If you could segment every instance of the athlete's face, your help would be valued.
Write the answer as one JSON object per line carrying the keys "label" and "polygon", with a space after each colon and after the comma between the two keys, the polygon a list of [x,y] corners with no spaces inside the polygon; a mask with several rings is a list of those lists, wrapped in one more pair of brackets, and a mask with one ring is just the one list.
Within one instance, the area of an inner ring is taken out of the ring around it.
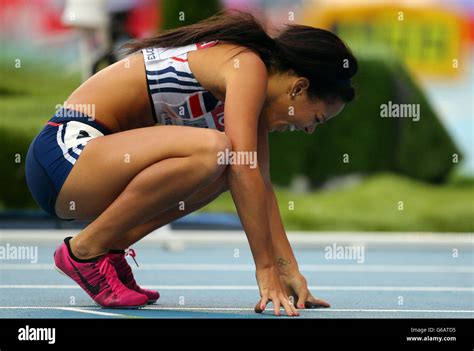
{"label": "athlete's face", "polygon": [[317,126],[326,122],[337,115],[344,107],[344,103],[339,100],[331,102],[319,99],[310,99],[306,97],[300,97],[302,98],[295,97],[294,102],[290,104],[286,111],[288,127],[283,128],[283,130],[289,129],[290,130],[302,131],[308,134],[312,134]]}
{"label": "athlete's face", "polygon": [[340,99],[322,99],[309,97],[307,93],[309,82],[303,78],[293,80],[290,84],[288,89],[265,107],[264,114],[266,115],[267,127],[269,131],[276,131],[283,132],[287,130],[291,130],[302,131],[308,134],[312,134],[317,126],[326,122],[338,114],[344,108],[345,104]]}

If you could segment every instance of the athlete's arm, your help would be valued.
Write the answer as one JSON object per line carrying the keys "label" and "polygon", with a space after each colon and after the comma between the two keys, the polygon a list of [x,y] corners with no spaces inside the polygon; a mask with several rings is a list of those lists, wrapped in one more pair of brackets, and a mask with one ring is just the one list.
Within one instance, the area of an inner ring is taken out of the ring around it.
{"label": "athlete's arm", "polygon": [[[230,164],[228,174],[228,185],[250,245],[251,250],[256,266],[256,273],[262,299],[258,302],[257,306],[264,306],[271,299],[275,308],[275,314],[279,314],[280,303],[284,308],[289,316],[297,313],[289,302],[281,287],[276,265],[266,202],[266,188],[264,179],[257,162],[257,167],[253,168],[242,164]],[[234,152],[242,152],[257,153],[257,140],[258,120],[266,95],[267,73],[265,65],[256,54],[249,52],[243,52],[234,57],[225,68],[226,95],[225,106],[225,132],[232,142],[232,148]]]}
{"label": "athlete's arm", "polygon": [[330,305],[325,301],[315,298],[308,289],[308,285],[306,280],[300,272],[296,259],[285,231],[278,205],[277,199],[271,182],[269,164],[269,155],[268,132],[260,122],[259,124],[257,153],[258,151],[258,163],[263,176],[266,187],[267,208],[276,264],[280,275],[280,279],[286,292],[289,296],[293,296],[294,302],[298,308],[329,307]]}
{"label": "athlete's arm", "polygon": [[258,134],[258,145],[257,149],[259,166],[263,175],[266,189],[266,199],[268,216],[274,251],[275,260],[280,274],[290,274],[299,272],[298,265],[289,241],[287,237],[280,213],[277,200],[273,188],[270,177],[269,160],[268,131],[260,124]]}

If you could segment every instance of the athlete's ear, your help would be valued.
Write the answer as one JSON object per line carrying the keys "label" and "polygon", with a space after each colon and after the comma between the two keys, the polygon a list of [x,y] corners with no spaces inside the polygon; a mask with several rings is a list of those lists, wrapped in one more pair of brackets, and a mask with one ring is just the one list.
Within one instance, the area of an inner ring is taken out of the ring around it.
{"label": "athlete's ear", "polygon": [[306,91],[309,87],[309,81],[307,78],[303,77],[298,77],[293,83],[291,89],[291,95],[293,96],[300,95]]}

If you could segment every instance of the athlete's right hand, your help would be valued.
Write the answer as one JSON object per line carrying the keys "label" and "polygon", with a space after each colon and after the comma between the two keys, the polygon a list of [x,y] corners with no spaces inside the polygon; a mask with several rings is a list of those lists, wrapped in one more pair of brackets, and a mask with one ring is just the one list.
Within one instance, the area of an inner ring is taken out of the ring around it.
{"label": "athlete's right hand", "polygon": [[261,298],[255,307],[255,313],[262,313],[265,309],[268,302],[271,301],[274,307],[275,315],[280,316],[280,307],[284,308],[288,316],[299,316],[299,313],[284,291],[280,283],[278,271],[276,267],[268,267],[270,268],[257,269],[256,273],[256,277],[259,288]]}

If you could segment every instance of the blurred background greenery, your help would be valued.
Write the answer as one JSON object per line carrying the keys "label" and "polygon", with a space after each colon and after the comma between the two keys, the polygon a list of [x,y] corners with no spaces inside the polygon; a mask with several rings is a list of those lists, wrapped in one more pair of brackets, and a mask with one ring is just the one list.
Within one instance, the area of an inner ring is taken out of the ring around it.
{"label": "blurred background greenery", "polygon": [[[311,136],[300,133],[272,133],[270,137],[271,147],[271,171],[284,221],[288,229],[302,230],[472,232],[474,228],[474,178],[470,169],[462,166],[463,154],[470,156],[473,150],[460,149],[455,135],[448,129],[440,116],[440,112],[427,95],[425,87],[414,73],[413,62],[388,49],[374,50],[354,50],[360,62],[360,70],[354,81],[357,91],[357,100],[346,107],[341,115],[322,126]],[[64,102],[72,91],[81,83],[80,65],[70,65],[70,61],[77,60],[77,40],[65,40],[52,51],[56,54],[65,53],[56,57],[44,53],[32,54],[24,45],[40,46],[51,37],[59,35],[74,39],[70,29],[62,27],[59,34],[55,31],[47,32],[41,40],[35,36],[14,42],[15,33],[3,34],[1,39],[0,76],[0,159],[2,167],[0,174],[0,208],[4,210],[16,210],[37,208],[27,189],[24,176],[24,160],[30,142],[55,111],[55,106]],[[231,6],[233,2],[172,0],[134,2],[157,12],[153,17],[134,15],[140,18],[149,18],[150,27],[138,34],[128,27],[129,37],[151,36],[157,27],[164,29],[192,23],[209,16],[222,8]],[[267,2],[250,10],[263,20],[278,24],[289,22],[294,4],[282,1],[278,11]],[[380,107],[389,101],[400,104],[420,104],[421,118],[416,122],[409,118],[380,118]],[[209,212],[235,212],[230,195],[225,194],[200,211]],[[335,31],[351,21],[343,18],[331,24],[301,16],[296,21],[300,23],[325,26]],[[58,17],[63,9],[60,5],[55,13]],[[469,101],[469,90],[465,95]],[[374,47],[380,45],[374,40]]]}

